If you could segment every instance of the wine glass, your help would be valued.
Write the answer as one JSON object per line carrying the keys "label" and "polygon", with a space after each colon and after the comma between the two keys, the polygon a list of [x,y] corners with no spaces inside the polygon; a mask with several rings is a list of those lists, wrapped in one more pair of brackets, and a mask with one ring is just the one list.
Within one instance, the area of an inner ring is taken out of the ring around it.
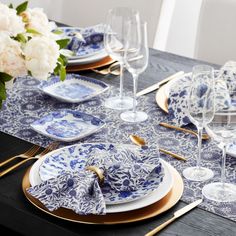
{"label": "wine glass", "polygon": [[225,171],[226,153],[227,147],[230,143],[236,139],[236,91],[232,90],[221,89],[216,91],[216,110],[213,121],[207,125],[206,130],[213,139],[219,143],[219,145],[222,149],[221,177],[220,182],[216,182],[205,185],[202,190],[203,195],[208,199],[213,200],[219,202],[227,202],[236,201],[236,184],[225,183]]}
{"label": "wine glass", "polygon": [[104,36],[104,46],[108,53],[113,59],[118,61],[120,65],[120,92],[119,96],[113,97],[108,98],[105,102],[105,106],[109,108],[120,110],[128,109],[132,108],[133,103],[133,99],[130,97],[124,96],[123,87],[123,78],[124,64],[125,46],[127,37],[127,22],[131,20],[138,22],[140,21],[139,14],[136,10],[124,7],[117,7],[109,10],[107,17],[107,23]]}
{"label": "wine glass", "polygon": [[136,110],[136,95],[139,75],[146,70],[148,64],[149,52],[147,40],[147,24],[146,22],[138,24],[136,21],[128,21],[127,41],[125,47],[125,62],[127,70],[132,74],[133,80],[133,107],[132,111],[127,111],[123,112],[120,116],[122,120],[129,122],[141,122],[147,120],[148,116],[145,112]]}
{"label": "wine glass", "polygon": [[197,127],[198,133],[198,148],[197,163],[195,167],[191,167],[187,168],[183,171],[184,178],[194,181],[205,181],[213,177],[213,172],[209,169],[201,166],[201,153],[202,135],[203,127],[207,124],[213,119],[214,113],[214,79],[213,68],[209,66],[205,65],[198,65],[193,67],[192,73],[192,77],[188,100],[188,116],[191,122]]}

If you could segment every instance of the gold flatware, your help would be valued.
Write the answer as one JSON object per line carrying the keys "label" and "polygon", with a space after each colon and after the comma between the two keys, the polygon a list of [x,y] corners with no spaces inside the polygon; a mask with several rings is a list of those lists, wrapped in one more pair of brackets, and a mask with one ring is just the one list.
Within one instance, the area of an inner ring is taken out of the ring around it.
{"label": "gold flatware", "polygon": [[18,157],[23,158],[28,158],[34,156],[40,148],[39,146],[35,145],[33,146],[28,150],[25,152],[21,154],[16,155],[0,163],[0,167],[1,167],[18,158]]}
{"label": "gold flatware", "polygon": [[182,71],[180,71],[178,72],[155,84],[142,90],[136,94],[137,97],[147,94],[153,91],[158,89],[163,85],[170,81],[171,80],[183,75],[185,73]]}
{"label": "gold flatware", "polygon": [[[192,134],[193,135],[198,136],[197,132],[184,128],[179,127],[177,126],[171,125],[167,123],[163,122],[162,122],[158,124],[164,127],[173,129],[185,132],[186,133]],[[202,138],[203,140],[207,140],[210,139],[209,135],[205,133],[203,135],[202,133]]]}
{"label": "gold flatware", "polygon": [[[146,144],[145,140],[142,138],[136,135],[130,135],[130,138],[133,143],[140,146],[145,146]],[[164,149],[160,148],[159,147],[159,151],[161,151],[161,152],[169,155],[175,158],[176,159],[184,161],[188,160],[187,159],[179,155]]]}
{"label": "gold flatware", "polygon": [[[51,144],[47,147],[39,154],[35,156],[29,156],[24,160],[16,164],[1,172],[0,173],[0,177],[1,177],[14,170],[17,168],[30,160],[38,159],[46,154],[51,151],[55,149],[59,144],[60,143],[55,142]],[[25,158],[24,156],[23,158]]]}
{"label": "gold flatware", "polygon": [[146,234],[145,236],[152,236],[154,235],[171,223],[178,218],[188,212],[194,208],[202,202],[202,199],[200,199],[193,202],[194,203],[189,204],[186,206],[175,212],[173,217],[162,224]]}
{"label": "gold flatware", "polygon": [[[118,62],[114,62],[116,63],[113,63],[108,67],[104,69],[98,70],[100,69],[92,69],[92,71],[93,71],[100,74],[104,75],[111,74],[116,75],[120,75],[120,65],[119,67],[120,63]],[[130,63],[132,61],[135,61],[140,59],[144,56],[141,55],[130,59],[129,58]],[[131,51],[133,50],[137,50],[135,49],[131,49]],[[118,70],[117,68],[118,66]],[[120,49],[119,50],[120,52]]]}
{"label": "gold flatware", "polygon": [[116,63],[112,63],[109,67],[102,69],[93,69],[91,70],[102,75],[112,74],[115,75],[120,75],[120,69],[116,67],[120,66],[119,65],[119,62],[114,62]]}

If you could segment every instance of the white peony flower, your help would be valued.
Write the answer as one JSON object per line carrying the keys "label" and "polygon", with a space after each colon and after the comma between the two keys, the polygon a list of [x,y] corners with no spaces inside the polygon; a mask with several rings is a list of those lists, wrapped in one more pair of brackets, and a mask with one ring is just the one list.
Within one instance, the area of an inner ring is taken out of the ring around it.
{"label": "white peony flower", "polygon": [[49,36],[51,34],[51,30],[52,32],[54,25],[49,22],[47,17],[42,8],[36,8],[32,9],[28,8],[26,11],[21,14],[23,18],[27,23],[26,22],[26,27],[29,29],[33,29],[45,36]]}
{"label": "white peony flower", "polygon": [[26,75],[27,75],[27,71],[24,59],[22,53],[22,51],[20,43],[10,38],[8,34],[5,32],[1,32],[0,30],[0,72],[3,72],[15,77]]}
{"label": "white peony flower", "polygon": [[53,72],[55,67],[56,67],[58,56],[59,58],[59,45],[53,40],[49,38],[42,36],[43,37],[38,36],[33,38],[27,42],[24,49],[24,53],[26,62],[26,68],[31,72],[34,77],[41,79],[47,79],[49,75],[49,73]]}
{"label": "white peony flower", "polygon": [[16,14],[16,10],[12,9],[11,9],[7,6],[1,3],[0,4],[0,31],[4,31],[6,32],[11,36],[15,36],[20,33],[24,33],[25,31],[25,25],[23,22],[21,17]]}

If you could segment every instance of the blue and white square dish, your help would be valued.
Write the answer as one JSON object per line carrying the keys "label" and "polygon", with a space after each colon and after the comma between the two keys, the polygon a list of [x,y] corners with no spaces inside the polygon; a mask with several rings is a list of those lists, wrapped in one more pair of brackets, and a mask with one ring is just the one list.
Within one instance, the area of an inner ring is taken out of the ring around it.
{"label": "blue and white square dish", "polygon": [[49,80],[43,81],[42,81],[38,87],[41,91],[61,101],[65,102],[74,103],[78,103],[83,101],[88,100],[108,90],[109,86],[103,82],[95,79],[75,74],[67,74],[65,81],[61,81],[59,77],[60,76],[52,76]]}
{"label": "blue and white square dish", "polygon": [[85,137],[96,132],[104,126],[105,122],[98,118],[88,114],[79,111],[67,110],[59,110],[61,111],[56,111],[49,114],[32,123],[31,126],[35,131],[41,134],[53,139],[65,142],[69,142],[77,140]]}

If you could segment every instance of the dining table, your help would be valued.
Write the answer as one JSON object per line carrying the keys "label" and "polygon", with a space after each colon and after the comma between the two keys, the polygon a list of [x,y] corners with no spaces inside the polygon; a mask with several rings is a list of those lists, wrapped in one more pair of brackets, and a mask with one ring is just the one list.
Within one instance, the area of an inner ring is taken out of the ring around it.
{"label": "dining table", "polygon": [[[136,222],[120,224],[106,225],[105,224],[95,225],[73,222],[68,221],[51,216],[33,206],[26,198],[22,190],[22,180],[26,171],[33,163],[33,161],[29,161],[12,172],[0,178],[0,231],[2,235],[10,234],[17,235],[30,235],[39,236],[46,235],[67,236],[86,235],[119,236],[144,235],[156,227],[172,217],[175,211],[185,206],[190,203],[181,198],[177,204],[167,211],[150,218]],[[236,224],[235,219],[224,217],[220,211],[213,212],[203,208],[197,207],[181,217],[160,232],[159,235],[179,235],[183,236],[214,235],[221,235],[232,236],[236,235]],[[217,69],[220,65],[213,65],[209,63],[149,48],[149,63],[145,72],[140,75],[138,89],[141,90],[164,79],[169,76],[179,71],[191,72],[193,66],[199,64],[208,64]],[[145,111],[145,101],[149,102],[148,116],[153,118],[139,124],[134,124],[121,121],[119,116],[119,112],[114,112],[112,119],[108,119],[107,126],[113,121],[113,132],[109,132],[108,138],[99,133],[94,137],[84,138],[76,143],[99,141],[119,142],[119,132],[128,137],[133,132],[141,133],[146,132],[150,132],[150,140],[152,140],[151,129],[153,127],[158,129],[155,120],[164,120],[168,116],[156,103],[155,98],[156,90],[146,95],[140,96],[142,107]],[[2,161],[12,156],[23,152],[31,147],[33,143],[38,145],[37,140],[43,137],[39,135],[38,139],[25,139],[23,134],[19,132],[16,135],[10,132],[11,128],[2,130],[1,126],[4,126],[4,120],[0,118],[0,161]],[[119,76],[110,74],[102,75],[91,70],[78,71],[79,74],[101,80],[114,88],[119,88]],[[131,95],[133,86],[131,75],[125,70],[124,77],[124,88],[127,93]],[[179,170],[183,162],[176,160],[165,154],[160,156]],[[155,137],[156,142],[162,145],[163,139],[169,135],[177,135],[177,131],[173,130],[168,130],[162,138],[163,132],[160,132],[160,136]],[[13,111],[8,123],[13,125],[18,120]],[[186,143],[190,142],[196,145],[197,139],[194,137],[186,138]],[[181,149],[176,149],[172,146],[172,151],[178,150],[179,154],[186,155],[186,151],[181,153]],[[188,149],[187,158],[188,154],[192,156],[196,150]],[[24,110],[21,106],[21,111],[24,115]],[[168,148],[168,143],[163,143]],[[48,101],[53,98],[47,97]],[[99,112],[95,106],[94,110]],[[179,145],[174,143],[169,145]],[[207,204],[211,205],[210,200]],[[108,108],[107,113],[110,112]]]}

